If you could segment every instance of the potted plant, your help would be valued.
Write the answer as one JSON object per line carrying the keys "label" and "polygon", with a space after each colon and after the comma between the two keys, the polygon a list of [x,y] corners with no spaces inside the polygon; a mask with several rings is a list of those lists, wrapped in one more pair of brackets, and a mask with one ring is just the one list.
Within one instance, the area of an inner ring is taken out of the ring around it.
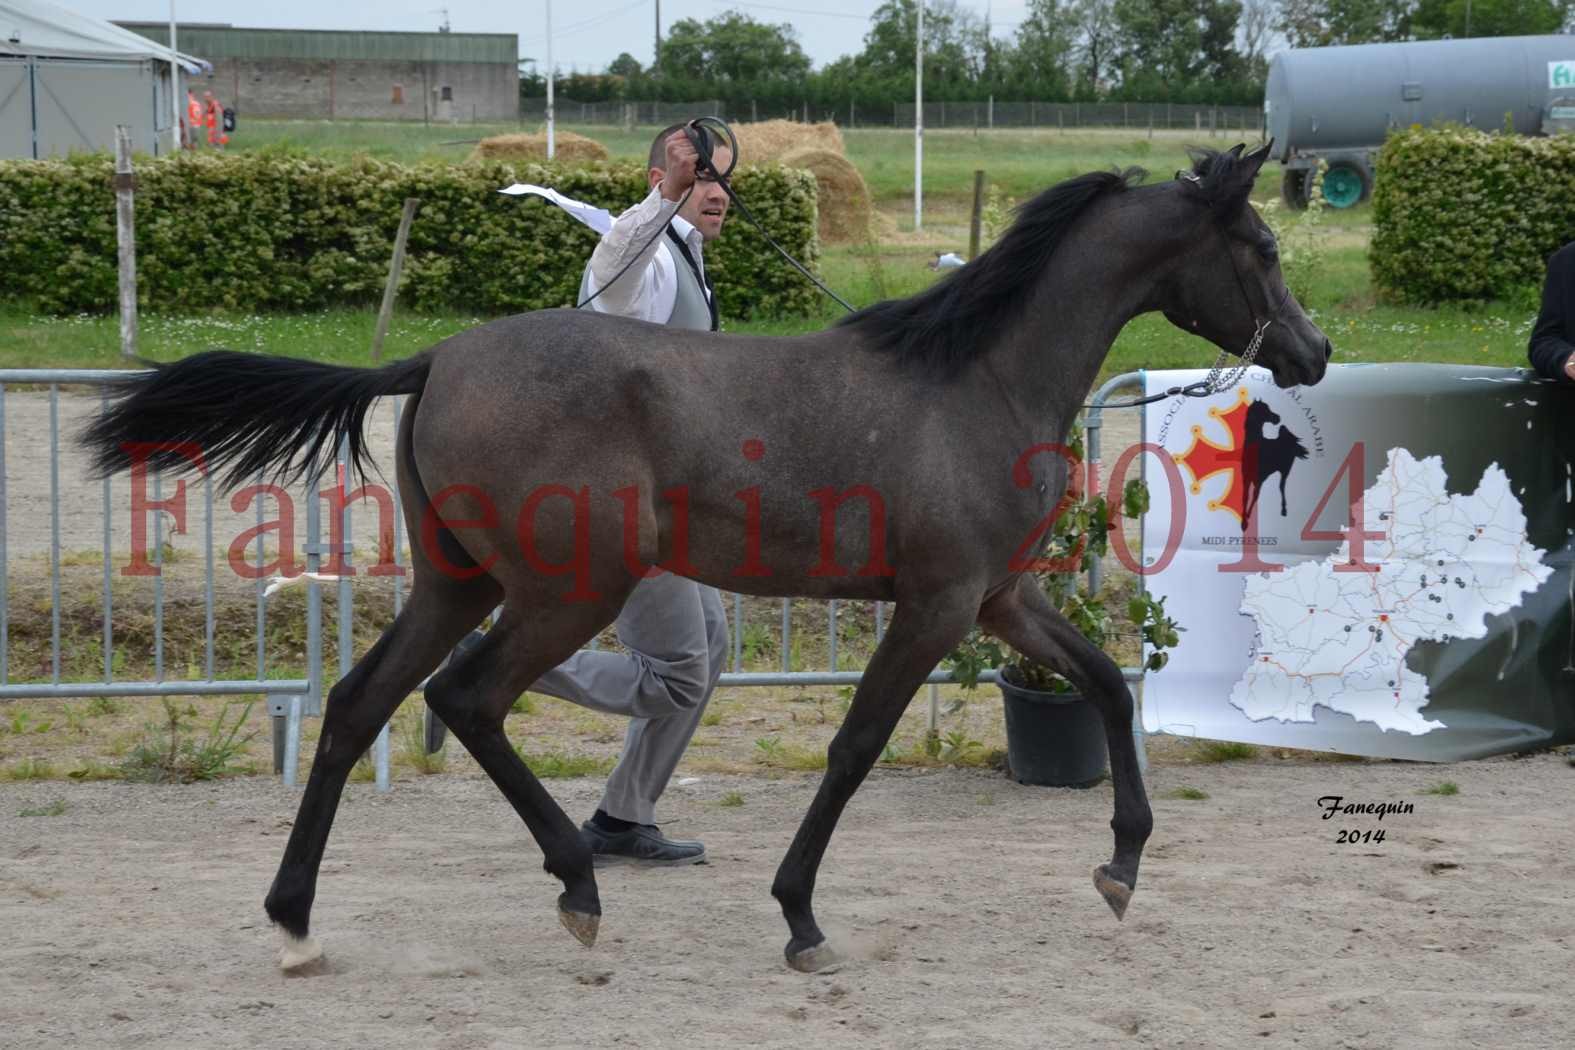
{"label": "potted plant", "polygon": [[[973,688],[984,671],[998,668],[1005,711],[1009,774],[1024,784],[1087,787],[1099,782],[1109,769],[1104,724],[1095,706],[1082,697],[1069,681],[975,628],[950,656],[949,664],[964,688]],[[1106,651],[1115,639],[1116,621],[1103,594],[1091,594],[1084,584],[1088,568],[1108,551],[1109,532],[1120,525],[1112,520],[1105,494],[1086,490],[1076,472],[1047,537],[1040,563],[1051,567],[1033,573],[1048,598],[1087,639]],[[1165,612],[1163,601],[1141,590],[1126,601],[1126,618],[1147,646],[1145,669],[1154,673],[1164,667],[1182,629]],[[1140,479],[1126,483],[1121,508],[1124,517],[1137,517],[1148,509],[1148,490]],[[1084,452],[1079,436],[1068,447],[1081,464]]]}

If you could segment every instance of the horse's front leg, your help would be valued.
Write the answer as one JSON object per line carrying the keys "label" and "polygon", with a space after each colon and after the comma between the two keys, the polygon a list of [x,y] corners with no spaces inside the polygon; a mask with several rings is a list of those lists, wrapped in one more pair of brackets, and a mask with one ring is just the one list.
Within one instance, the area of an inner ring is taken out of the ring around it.
{"label": "horse's front leg", "polygon": [[1019,577],[1018,584],[996,596],[981,609],[979,624],[1035,662],[1051,668],[1072,682],[1098,710],[1104,720],[1115,795],[1113,826],[1115,846],[1112,862],[1096,869],[1093,881],[1118,918],[1122,918],[1135,886],[1143,846],[1152,829],[1152,815],[1140,774],[1131,728],[1133,701],[1118,665],[1072,626],[1051,604],[1030,576]]}
{"label": "horse's front leg", "polygon": [[1281,497],[1282,512],[1282,517],[1288,516],[1288,508],[1286,500],[1286,484],[1288,479],[1289,467],[1280,473],[1279,489]]}
{"label": "horse's front leg", "polygon": [[950,591],[908,598],[900,595],[889,627],[863,675],[846,718],[828,748],[828,767],[815,797],[778,870],[772,889],[792,933],[784,952],[790,967],[811,973],[837,961],[813,915],[811,902],[817,871],[840,814],[884,748],[909,702],[930,672],[960,641],[976,618],[982,588],[953,587]]}

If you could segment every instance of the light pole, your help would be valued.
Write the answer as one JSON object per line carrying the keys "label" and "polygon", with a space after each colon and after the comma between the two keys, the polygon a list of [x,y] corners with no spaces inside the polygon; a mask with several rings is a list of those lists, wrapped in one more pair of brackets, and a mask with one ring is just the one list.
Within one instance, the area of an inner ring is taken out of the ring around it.
{"label": "light pole", "polygon": [[923,193],[922,188],[923,153],[923,58],[924,48],[923,25],[923,0],[916,0],[917,19],[916,44],[915,136],[914,217],[916,231],[922,228]]}
{"label": "light pole", "polygon": [[169,17],[169,37],[171,74],[170,83],[172,126],[171,124],[172,153],[179,154],[181,147],[180,123],[182,110],[182,102],[179,97],[180,68],[177,53],[177,30],[174,0],[170,0]]}
{"label": "light pole", "polygon": [[555,153],[554,71],[553,58],[552,25],[552,0],[546,0],[546,43],[547,53],[546,96],[547,160],[553,160]]}

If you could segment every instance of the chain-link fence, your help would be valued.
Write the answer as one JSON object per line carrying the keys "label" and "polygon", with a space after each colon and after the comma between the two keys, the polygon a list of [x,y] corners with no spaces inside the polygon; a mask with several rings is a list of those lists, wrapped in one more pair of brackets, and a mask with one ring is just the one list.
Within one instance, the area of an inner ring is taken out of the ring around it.
{"label": "chain-link fence", "polygon": [[[603,102],[585,103],[559,97],[554,102],[557,121],[567,124],[604,126],[665,126],[704,116],[715,116],[732,121],[743,119],[736,114],[724,114],[724,104],[717,100],[686,102]],[[522,99],[520,114],[521,120],[527,123],[545,121],[546,98]]]}
{"label": "chain-link fence", "polygon": [[[1200,134],[1244,132],[1262,135],[1263,115],[1260,107],[1134,102],[1074,103],[988,101],[928,102],[924,104],[924,125],[931,128],[1081,128],[1178,129]],[[610,126],[662,126],[709,114],[733,122],[784,119],[799,121],[832,121],[844,127],[913,127],[915,106],[911,102],[863,108],[852,102],[835,109],[804,102],[796,106],[752,101],[735,105],[718,100],[691,102],[582,102],[563,98],[555,99],[556,119],[566,124]],[[527,123],[545,121],[545,98],[523,100],[520,118]]]}
{"label": "chain-link fence", "polygon": [[[973,102],[927,102],[924,106],[924,126],[935,128],[1074,128],[1184,129],[1196,132],[1223,131],[1262,131],[1262,111],[1259,107],[1131,102],[1077,103],[1003,102],[994,100]],[[907,103],[895,105],[892,126],[911,127],[914,123],[915,105]]]}

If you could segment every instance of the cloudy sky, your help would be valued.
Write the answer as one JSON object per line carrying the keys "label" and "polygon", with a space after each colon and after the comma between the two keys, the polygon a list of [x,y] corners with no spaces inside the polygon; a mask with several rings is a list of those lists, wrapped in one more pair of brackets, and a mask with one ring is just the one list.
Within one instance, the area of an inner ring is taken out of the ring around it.
{"label": "cloudy sky", "polygon": [[[175,0],[178,21],[224,23],[245,27],[412,31],[435,30],[443,19],[443,0],[342,0],[326,5],[319,0],[274,0],[260,8],[240,0]],[[623,50],[646,65],[652,58],[656,0],[553,0],[554,60],[560,71],[600,71]],[[703,21],[729,9],[738,9],[761,21],[792,24],[803,47],[817,67],[842,55],[860,51],[869,15],[882,0],[661,0],[663,28],[684,17]],[[449,0],[448,19],[455,32],[509,32],[519,34],[521,55],[545,62],[545,0],[508,4],[478,0]],[[170,0],[50,0],[69,9],[109,20],[168,20]],[[960,0],[984,15],[988,3],[997,35],[1009,35],[1024,13],[1024,0]]]}

